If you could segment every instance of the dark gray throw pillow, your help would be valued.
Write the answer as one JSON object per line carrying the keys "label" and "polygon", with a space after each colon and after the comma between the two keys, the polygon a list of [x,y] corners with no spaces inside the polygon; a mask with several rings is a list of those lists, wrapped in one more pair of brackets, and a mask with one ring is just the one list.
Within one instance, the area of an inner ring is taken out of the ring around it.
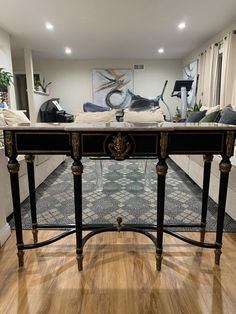
{"label": "dark gray throw pillow", "polygon": [[228,110],[223,112],[219,121],[219,123],[230,124],[236,124],[236,111],[235,111]]}
{"label": "dark gray throw pillow", "polygon": [[207,110],[202,110],[204,111],[199,111],[191,112],[186,121],[187,122],[199,122],[205,115]]}

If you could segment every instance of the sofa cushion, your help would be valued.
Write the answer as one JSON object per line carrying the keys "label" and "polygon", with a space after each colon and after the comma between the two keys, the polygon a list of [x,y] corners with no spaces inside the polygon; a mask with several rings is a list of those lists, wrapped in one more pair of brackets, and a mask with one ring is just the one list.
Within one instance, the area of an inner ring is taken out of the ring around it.
{"label": "sofa cushion", "polygon": [[23,111],[17,110],[4,109],[3,112],[4,118],[7,125],[13,125],[19,123],[30,123],[30,121],[26,116]]}
{"label": "sofa cushion", "polygon": [[141,123],[145,123],[149,122],[151,123],[162,122],[164,121],[164,117],[161,109],[158,109],[154,111],[137,111],[139,112],[133,111],[128,111],[124,113],[124,122],[131,122],[135,123],[136,122]]}
{"label": "sofa cushion", "polygon": [[219,123],[230,124],[236,124],[236,111],[228,110],[223,112],[219,121]]}
{"label": "sofa cushion", "polygon": [[4,111],[0,112],[0,127],[7,125],[6,124],[3,113],[3,112]]}
{"label": "sofa cushion", "polygon": [[86,123],[107,122],[115,122],[116,120],[116,110],[110,110],[112,111],[98,112],[80,112],[75,115],[75,123]]}
{"label": "sofa cushion", "polygon": [[[0,127],[4,127],[6,125],[4,117],[2,112],[0,112]],[[0,146],[1,148],[4,144],[3,130],[0,130]]]}
{"label": "sofa cushion", "polygon": [[204,122],[208,123],[206,122],[218,122],[220,118],[220,109],[219,111],[215,111],[208,114],[207,112],[206,115],[199,121],[200,123]]}
{"label": "sofa cushion", "polygon": [[187,119],[186,118],[186,122],[198,122],[205,116],[206,112],[206,110],[202,111],[199,111],[191,112]]}

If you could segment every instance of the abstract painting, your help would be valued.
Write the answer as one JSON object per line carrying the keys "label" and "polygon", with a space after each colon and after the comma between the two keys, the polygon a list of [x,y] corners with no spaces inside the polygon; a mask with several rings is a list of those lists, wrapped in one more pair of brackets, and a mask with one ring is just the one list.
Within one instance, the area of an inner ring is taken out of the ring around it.
{"label": "abstract painting", "polygon": [[115,109],[120,109],[128,107],[130,100],[130,96],[128,90],[132,91],[133,87],[133,74],[131,69],[115,69],[109,68],[111,69],[97,69],[93,70],[93,102],[94,104]]}

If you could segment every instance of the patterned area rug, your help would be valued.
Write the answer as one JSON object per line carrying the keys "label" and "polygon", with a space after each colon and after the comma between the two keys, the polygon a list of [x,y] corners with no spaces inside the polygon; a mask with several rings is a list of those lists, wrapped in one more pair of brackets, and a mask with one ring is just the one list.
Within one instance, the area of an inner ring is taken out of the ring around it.
{"label": "patterned area rug", "polygon": [[[156,185],[155,160],[151,161],[152,172],[149,191],[144,189],[144,161],[138,160],[128,160],[120,162],[108,160],[102,162],[103,166],[103,181],[104,185],[102,191],[96,191],[95,161],[88,158],[83,158],[84,169],[83,180],[83,223],[116,223],[116,217],[121,216],[124,223],[156,223]],[[38,223],[74,223],[73,200],[73,179],[70,168],[72,161],[68,157],[65,162],[58,167],[37,189],[36,194],[37,201]],[[200,223],[201,201],[201,189],[190,179],[185,174],[173,161],[168,160],[168,171],[166,183],[166,199],[165,224],[193,223]],[[207,231],[215,231],[216,227],[216,216],[217,204],[210,198],[207,222]],[[24,229],[29,229],[31,225],[29,198],[22,203],[23,220],[22,221]],[[224,228],[227,232],[236,232],[236,223],[226,213]],[[14,229],[14,220],[9,223]],[[184,230],[194,230],[191,227]]]}

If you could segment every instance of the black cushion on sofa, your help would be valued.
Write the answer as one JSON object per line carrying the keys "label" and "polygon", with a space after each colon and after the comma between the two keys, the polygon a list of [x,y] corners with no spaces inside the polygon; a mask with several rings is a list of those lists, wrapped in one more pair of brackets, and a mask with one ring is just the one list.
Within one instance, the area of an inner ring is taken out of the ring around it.
{"label": "black cushion on sofa", "polygon": [[191,112],[186,121],[187,122],[199,122],[205,115],[207,110],[202,110],[204,111],[199,111]]}
{"label": "black cushion on sofa", "polygon": [[236,124],[236,111],[228,110],[223,112],[221,117],[219,121],[219,123],[230,124]]}

